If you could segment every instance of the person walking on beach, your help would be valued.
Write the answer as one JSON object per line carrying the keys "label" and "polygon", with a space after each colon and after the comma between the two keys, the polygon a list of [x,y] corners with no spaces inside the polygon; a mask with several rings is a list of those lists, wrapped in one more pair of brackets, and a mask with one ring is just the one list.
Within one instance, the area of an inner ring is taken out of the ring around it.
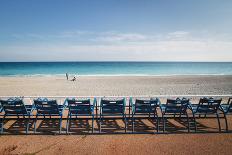
{"label": "person walking on beach", "polygon": [[68,81],[69,77],[68,73],[66,73],[66,74],[66,78]]}

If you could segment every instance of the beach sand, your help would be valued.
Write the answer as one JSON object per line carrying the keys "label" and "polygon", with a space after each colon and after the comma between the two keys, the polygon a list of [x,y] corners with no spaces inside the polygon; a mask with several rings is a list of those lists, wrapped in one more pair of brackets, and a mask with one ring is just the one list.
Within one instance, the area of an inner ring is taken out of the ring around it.
{"label": "beach sand", "polygon": [[135,76],[104,76],[106,77],[98,76],[93,77],[89,76],[77,77],[77,81],[67,81],[65,76],[63,77],[0,77],[0,96],[8,95],[19,96],[46,96],[50,95],[59,96],[123,96],[150,95],[177,95],[188,94],[192,95],[223,94],[232,94],[232,76]]}
{"label": "beach sand", "polygon": [[[192,133],[188,134],[185,128],[185,132],[181,132],[166,134],[122,134],[82,135],[0,135],[0,154],[49,154],[53,155],[66,154],[138,154],[231,154],[232,150],[232,117],[228,116],[230,133]],[[232,76],[165,76],[117,77],[90,77],[78,77],[76,82],[68,81],[63,77],[0,77],[0,96],[75,96],[112,96],[117,95],[121,96],[140,95],[168,95],[187,94],[191,95],[200,94],[232,94]],[[210,129],[218,131],[216,119],[201,119],[197,121],[205,126],[206,130]],[[65,123],[62,127],[65,128]]]}

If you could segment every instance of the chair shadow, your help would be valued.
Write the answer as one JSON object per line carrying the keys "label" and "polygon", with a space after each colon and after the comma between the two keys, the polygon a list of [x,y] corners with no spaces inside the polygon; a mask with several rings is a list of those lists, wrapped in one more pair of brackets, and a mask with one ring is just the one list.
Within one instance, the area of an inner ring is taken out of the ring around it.
{"label": "chair shadow", "polygon": [[[10,134],[15,135],[26,134],[27,119],[20,118],[22,119],[4,119],[4,134],[8,135]],[[106,118],[102,120],[102,134],[110,134],[125,133],[124,122],[122,118]],[[175,117],[177,118],[171,118],[167,119],[166,124],[166,133],[171,134],[171,133],[176,134],[188,133],[188,125],[186,117],[181,118]],[[92,122],[91,118],[85,118],[83,119],[73,119],[69,127],[69,132],[72,134],[84,134],[89,135],[87,134],[92,134]],[[37,120],[37,134],[45,135],[52,134],[57,134],[59,131],[59,118],[52,118],[54,119]],[[150,117],[152,118],[136,118],[134,125],[135,133],[141,133],[148,134],[156,131],[157,124],[156,123],[156,118]],[[204,118],[197,118],[196,120],[197,128],[197,132],[195,132],[195,128],[192,120],[189,121],[191,122],[190,127],[190,133],[200,133],[204,134],[211,133],[232,133],[230,129],[228,132],[219,132],[217,124],[210,126],[209,124],[199,121]],[[99,124],[99,119],[95,119],[94,124],[94,134],[99,134],[100,125]],[[127,133],[132,133],[132,120],[129,118],[127,118]],[[29,135],[30,133],[34,134],[34,119],[32,118],[29,124]],[[159,133],[163,134],[162,130],[163,130],[162,118],[159,118]],[[67,119],[63,119],[63,123],[62,134],[66,134],[66,123]],[[209,121],[217,121],[216,118],[205,118],[207,119],[212,119]]]}
{"label": "chair shadow", "polygon": [[[157,127],[156,120],[155,121],[153,117],[153,119],[151,118],[136,118],[135,116],[134,125],[134,133],[152,133],[156,132]],[[128,119],[128,127],[127,125],[128,130],[132,130],[131,131],[133,130],[132,123],[134,122],[130,119],[129,121]],[[152,124],[150,125],[147,124]]]}
{"label": "chair shadow", "polygon": [[69,134],[85,134],[92,133],[92,126],[90,124],[92,123],[90,123],[92,120],[88,118],[86,119],[71,119],[69,122]]}
{"label": "chair shadow", "polygon": [[[123,119],[121,118],[104,118],[103,120],[102,118],[101,128],[101,132],[104,133],[125,133],[125,126],[124,122],[125,123]],[[100,131],[100,123],[98,119],[97,124],[98,124],[98,128]],[[119,121],[121,121],[124,123],[119,123]]]}
{"label": "chair shadow", "polygon": [[54,134],[59,131],[59,119],[58,119],[52,118],[54,119],[39,120],[41,121],[40,124],[38,119],[37,124],[38,126],[38,124],[40,125],[36,128],[36,132],[45,133]]}
{"label": "chair shadow", "polygon": [[[166,120],[166,129],[165,127],[166,132],[179,133],[184,133],[188,132],[188,125],[187,118],[181,118],[175,117],[177,118],[171,118]],[[214,132],[218,133],[219,132],[217,127],[210,127],[203,124],[196,120],[197,131],[196,132],[199,133],[210,133]],[[190,133],[195,132],[195,125],[194,122],[193,118],[191,118],[189,119],[190,125]],[[161,118],[160,122],[161,126],[160,130],[164,129],[163,128],[163,123]],[[182,126],[177,126],[176,124],[180,124]],[[173,123],[174,120],[175,123]],[[171,121],[172,119],[173,121]]]}
{"label": "chair shadow", "polygon": [[[9,120],[4,120],[4,126],[10,121],[14,121],[8,128],[4,128],[4,132],[8,132],[10,134],[25,134],[26,132],[27,123],[27,119],[13,119]],[[33,120],[30,120],[29,123],[29,131],[32,130],[33,124]]]}

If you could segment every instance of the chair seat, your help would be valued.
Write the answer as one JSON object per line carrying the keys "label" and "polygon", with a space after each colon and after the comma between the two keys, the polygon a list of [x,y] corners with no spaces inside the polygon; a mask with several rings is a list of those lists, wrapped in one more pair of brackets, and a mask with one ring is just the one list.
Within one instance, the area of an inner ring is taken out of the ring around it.
{"label": "chair seat", "polygon": [[92,115],[94,111],[94,106],[93,105],[91,106],[87,107],[89,108],[84,107],[84,108],[73,109],[69,109],[69,111],[71,115],[76,115],[74,116],[79,115]]}
{"label": "chair seat", "polygon": [[133,107],[133,113],[153,113],[156,109],[153,105],[153,107],[146,106],[148,107],[144,106],[141,106],[137,107]]}
{"label": "chair seat", "polygon": [[48,109],[45,109],[41,111],[37,111],[37,115],[52,115],[50,116],[54,115],[52,116],[58,116],[62,115],[62,113],[64,109],[65,106],[61,105],[57,105],[59,106],[58,109],[60,111]]}
{"label": "chair seat", "polygon": [[17,110],[11,111],[7,111],[9,112],[6,114],[4,115],[8,116],[6,115],[11,116],[27,116],[31,115],[31,114],[33,110],[32,106],[33,107],[32,105],[25,105],[26,111],[24,109],[23,112],[20,108],[20,110],[15,109]]}
{"label": "chair seat", "polygon": [[102,108],[102,114],[111,114],[120,113],[124,113],[123,109],[121,108],[116,108],[118,107],[114,108]]}
{"label": "chair seat", "polygon": [[159,106],[161,107],[160,108],[163,113],[166,112],[164,113],[171,114],[182,113],[186,112],[184,111],[179,108],[171,107],[173,108],[169,108],[165,105],[167,104],[163,104]]}
{"label": "chair seat", "polygon": [[210,114],[214,114],[215,112],[215,110],[214,109],[210,109],[206,107],[205,108],[203,107],[198,108],[198,105],[191,105],[193,113],[200,113],[207,114],[205,113]]}

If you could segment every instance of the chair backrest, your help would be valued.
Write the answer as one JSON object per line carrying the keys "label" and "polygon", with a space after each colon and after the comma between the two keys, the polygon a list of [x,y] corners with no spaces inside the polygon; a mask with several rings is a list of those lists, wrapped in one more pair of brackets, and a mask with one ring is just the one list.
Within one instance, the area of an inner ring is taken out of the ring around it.
{"label": "chair backrest", "polygon": [[206,98],[200,98],[199,103],[197,107],[197,108],[196,112],[205,113],[216,113],[220,106],[222,99]]}
{"label": "chair backrest", "polygon": [[58,105],[56,100],[49,100],[45,98],[46,99],[39,99],[41,98],[34,100],[34,104],[36,108],[37,112],[37,114],[41,114],[44,115],[49,114],[47,115],[51,114],[50,115],[54,114],[58,114],[60,113],[59,106],[60,105]]}
{"label": "chair backrest", "polygon": [[67,99],[67,101],[70,115],[71,114],[91,114],[93,106],[94,105],[91,105],[90,99],[81,100],[75,99]]}
{"label": "chair backrest", "polygon": [[136,99],[135,101],[134,108],[134,112],[137,113],[150,113],[154,112],[155,109],[158,105],[159,100],[156,98],[152,98],[148,100],[140,99]]}
{"label": "chair backrest", "polygon": [[15,98],[11,98],[7,100],[0,100],[2,106],[5,113],[5,115],[27,115],[28,113],[26,108],[24,104],[22,99],[17,98],[13,99]]}
{"label": "chair backrest", "polygon": [[189,99],[184,98],[180,99],[181,98],[177,98],[175,99],[167,99],[166,105],[165,108],[165,113],[185,113],[189,104]]}
{"label": "chair backrest", "polygon": [[124,114],[125,110],[125,98],[123,99],[111,100],[105,99],[101,99],[101,103],[100,104],[101,109],[100,110],[102,114]]}

